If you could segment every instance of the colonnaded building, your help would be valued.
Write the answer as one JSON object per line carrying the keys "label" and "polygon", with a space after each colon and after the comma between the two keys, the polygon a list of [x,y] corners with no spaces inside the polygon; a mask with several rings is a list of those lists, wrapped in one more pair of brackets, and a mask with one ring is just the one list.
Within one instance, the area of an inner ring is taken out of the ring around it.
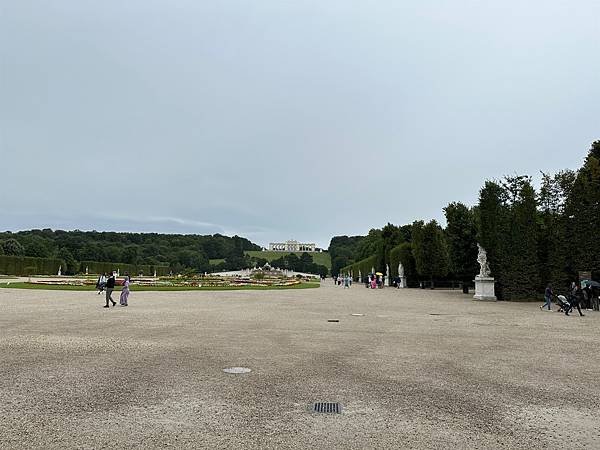
{"label": "colonnaded building", "polygon": [[269,251],[294,252],[315,252],[319,251],[316,247],[316,243],[301,243],[297,241],[293,240],[289,240],[283,243],[269,243]]}

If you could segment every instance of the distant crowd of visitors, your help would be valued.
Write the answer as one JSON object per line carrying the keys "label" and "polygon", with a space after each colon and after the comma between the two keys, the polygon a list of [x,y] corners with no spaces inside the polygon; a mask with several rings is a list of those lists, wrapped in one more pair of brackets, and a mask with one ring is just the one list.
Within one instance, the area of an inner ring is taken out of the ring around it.
{"label": "distant crowd of visitors", "polygon": [[334,285],[341,286],[345,288],[350,288],[352,284],[352,279],[353,278],[348,275],[344,277],[344,276],[339,275],[334,275],[333,277]]}
{"label": "distant crowd of visitors", "polygon": [[[368,274],[364,280],[364,284],[366,288],[377,289],[382,289],[385,285],[385,276],[379,272],[374,274]],[[344,276],[340,275],[334,275],[333,278],[334,285],[346,288],[350,288],[353,282],[352,277],[348,275]],[[394,286],[396,286],[396,280],[394,280]]]}
{"label": "distant crowd of visitors", "polygon": [[[115,272],[111,272],[108,276],[104,273],[100,275],[97,281],[96,286],[99,295],[103,292],[105,292],[106,303],[104,308],[109,308],[109,302],[112,302],[112,307],[116,306],[116,302],[112,299],[112,293],[117,283]],[[120,306],[128,306],[128,302],[130,291],[129,287],[131,279],[128,273],[125,273],[125,277],[123,281],[119,283],[123,286],[120,296]]]}
{"label": "distant crowd of visitors", "polygon": [[544,297],[545,303],[539,307],[543,311],[545,307],[548,311],[552,311],[551,305],[553,298],[559,308],[557,312],[564,312],[567,316],[576,308],[580,316],[585,316],[582,312],[582,308],[591,311],[600,311],[600,282],[586,280],[579,283],[572,282],[567,296],[563,295],[555,295],[550,283],[546,288]]}

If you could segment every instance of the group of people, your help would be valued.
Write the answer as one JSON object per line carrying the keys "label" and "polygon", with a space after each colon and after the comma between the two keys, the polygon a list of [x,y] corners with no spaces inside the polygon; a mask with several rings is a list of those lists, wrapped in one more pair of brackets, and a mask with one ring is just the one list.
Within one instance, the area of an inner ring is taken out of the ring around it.
{"label": "group of people", "polygon": [[[385,284],[385,276],[380,274],[369,274],[364,280],[365,287],[374,289],[383,288]],[[350,275],[342,276],[344,275],[334,275],[333,277],[334,285],[346,288],[351,288],[353,280]]]}
{"label": "group of people", "polygon": [[[108,276],[104,273],[100,275],[97,281],[96,286],[99,295],[103,292],[105,292],[106,302],[104,308],[109,308],[109,302],[112,302],[112,307],[116,306],[116,302],[112,299],[112,293],[116,284],[115,272],[111,272]],[[123,287],[121,292],[119,301],[120,305],[124,307],[128,306],[128,300],[130,292],[129,288],[131,279],[128,273],[125,273],[125,278],[123,282]]]}
{"label": "group of people", "polygon": [[580,316],[585,316],[582,312],[582,308],[591,311],[600,311],[600,285],[597,283],[586,281],[580,283],[572,282],[568,294],[568,298],[562,295],[555,295],[550,284],[546,287],[544,296],[545,302],[539,309],[544,310],[546,307],[548,311],[552,311],[551,304],[554,297],[559,308],[558,312],[564,312],[567,316],[576,308]]}
{"label": "group of people", "polygon": [[348,275],[344,277],[344,276],[339,275],[333,277],[334,284],[338,286],[342,286],[345,288],[350,288],[352,284],[352,279],[353,278]]}
{"label": "group of people", "polygon": [[365,280],[365,287],[367,288],[376,289],[380,289],[384,287],[385,285],[385,276],[380,274],[369,274],[367,278]]}

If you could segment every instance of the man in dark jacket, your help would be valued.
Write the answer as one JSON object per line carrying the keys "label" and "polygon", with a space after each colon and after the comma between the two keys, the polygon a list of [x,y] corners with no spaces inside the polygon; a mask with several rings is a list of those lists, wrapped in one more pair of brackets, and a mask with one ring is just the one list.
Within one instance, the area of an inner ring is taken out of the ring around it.
{"label": "man in dark jacket", "polygon": [[112,298],[112,296],[111,296],[115,286],[115,280],[114,273],[111,273],[106,283],[106,304],[103,308],[109,308],[109,301],[112,302],[113,308],[116,304],[116,303]]}
{"label": "man in dark jacket", "polygon": [[584,295],[583,294],[583,290],[579,284],[573,283],[571,291],[570,302],[571,308],[566,310],[565,313],[568,316],[571,311],[576,307],[579,312],[580,316],[584,316],[581,310],[580,305],[583,300]]}

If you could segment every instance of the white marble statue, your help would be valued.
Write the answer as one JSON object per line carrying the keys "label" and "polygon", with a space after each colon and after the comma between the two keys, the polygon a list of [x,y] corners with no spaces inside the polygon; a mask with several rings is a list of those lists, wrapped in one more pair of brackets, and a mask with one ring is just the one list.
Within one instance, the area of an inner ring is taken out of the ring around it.
{"label": "white marble statue", "polygon": [[398,268],[398,274],[400,278],[403,278],[405,275],[404,271],[404,267],[403,267],[402,263],[399,263]]}
{"label": "white marble statue", "polygon": [[57,275],[60,276],[62,275],[62,265],[60,265],[58,271]]}
{"label": "white marble statue", "polygon": [[490,270],[489,265],[487,261],[487,254],[485,250],[481,245],[477,244],[478,246],[478,253],[477,260],[480,266],[480,272],[478,276],[482,278],[487,278],[490,274]]}

